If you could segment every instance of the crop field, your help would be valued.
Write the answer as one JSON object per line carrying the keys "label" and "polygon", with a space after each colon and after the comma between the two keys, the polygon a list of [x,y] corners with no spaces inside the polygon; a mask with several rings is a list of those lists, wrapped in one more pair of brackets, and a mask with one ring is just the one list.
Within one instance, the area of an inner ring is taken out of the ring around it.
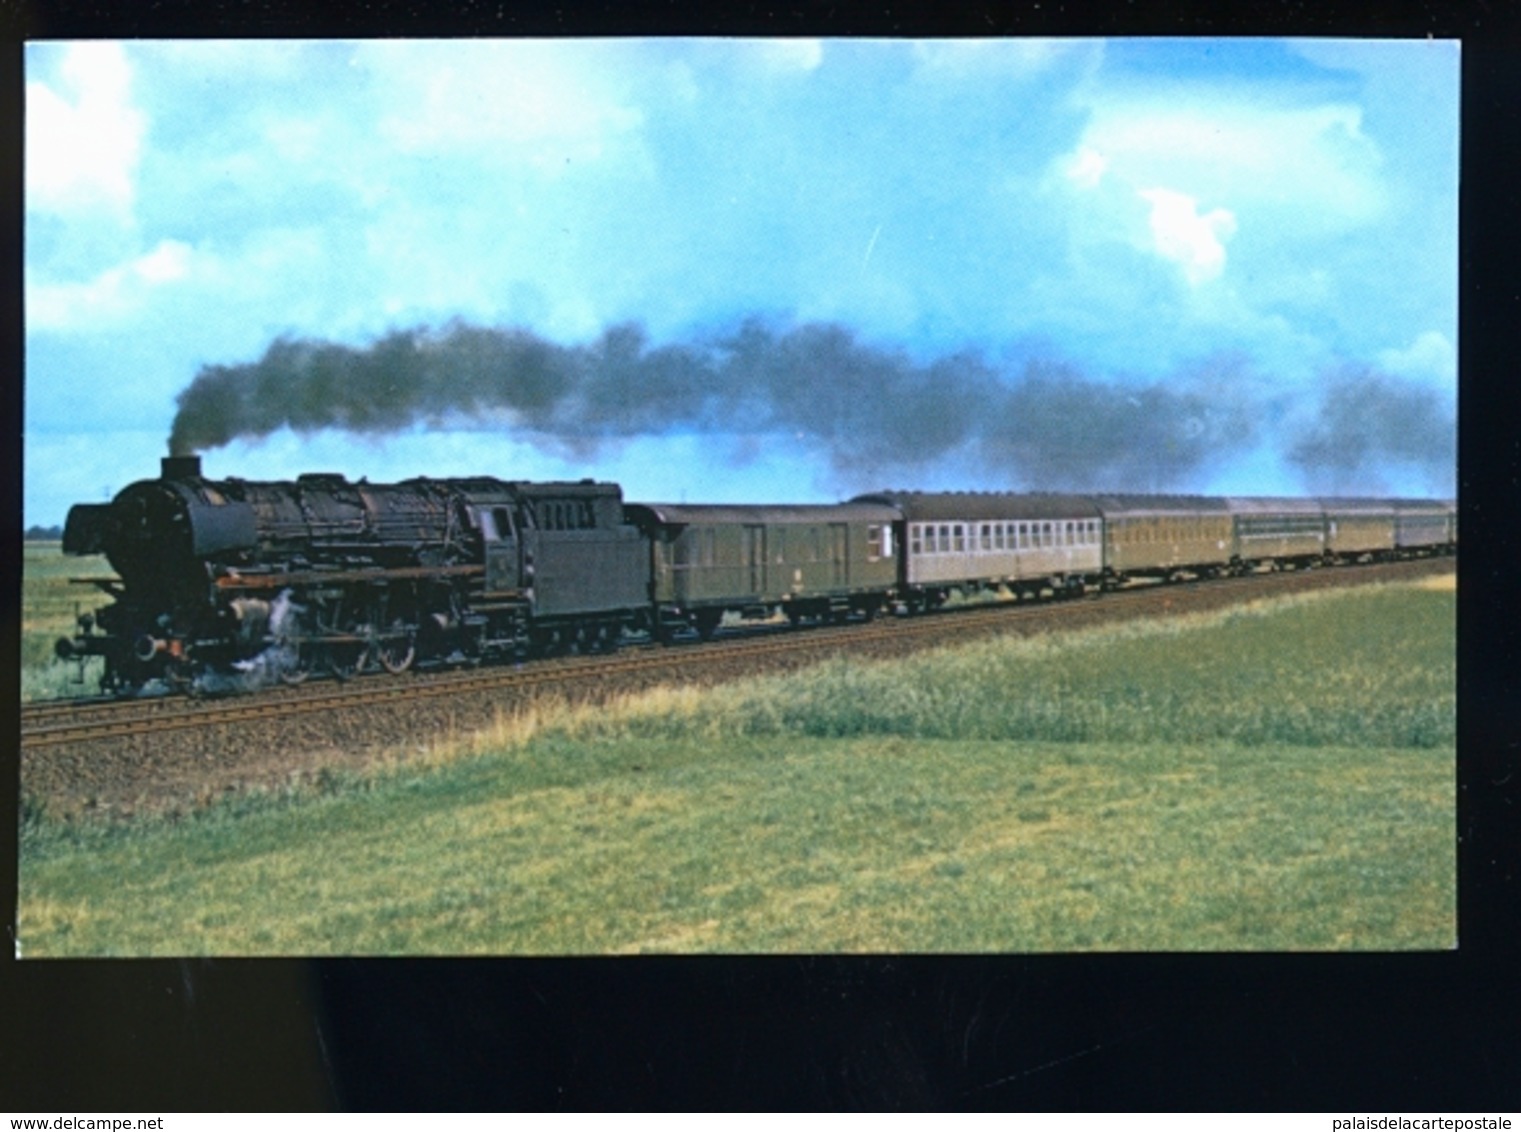
{"label": "crop field", "polygon": [[70,577],[110,577],[114,572],[103,557],[64,557],[57,542],[23,542],[21,653],[21,697],[23,701],[89,694],[98,691],[101,661],[94,657],[85,664],[84,683],[80,685],[80,666],[55,663],[54,641],[75,632],[77,614],[107,604],[109,599],[96,588],[70,583]]}
{"label": "crop field", "polygon": [[1231,610],[1025,639],[997,639],[870,665],[839,660],[806,671],[706,690],[663,688],[599,709],[542,706],[479,735],[397,755],[388,769],[225,802],[197,814],[119,824],[58,822],[24,802],[18,931],[23,955],[586,954],[657,952],[1031,952],[1085,950],[1437,950],[1455,946],[1455,596],[1451,575],[1421,584],[1379,586],[1254,602]]}

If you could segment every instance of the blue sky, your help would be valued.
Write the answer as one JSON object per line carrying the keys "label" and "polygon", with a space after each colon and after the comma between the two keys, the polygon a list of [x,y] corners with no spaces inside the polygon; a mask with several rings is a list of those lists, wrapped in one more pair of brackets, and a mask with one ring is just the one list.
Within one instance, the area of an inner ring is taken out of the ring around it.
{"label": "blue sky", "polygon": [[[614,479],[642,500],[824,501],[883,486],[1451,494],[1455,477],[1459,47],[1454,41],[1174,40],[631,40],[35,43],[26,46],[24,522],[44,524],[158,469],[183,392],[198,380],[243,415],[202,446],[207,474],[279,479],[318,469],[381,480],[420,474]],[[410,407],[404,419],[355,409],[371,388]],[[419,366],[388,370],[372,346],[407,343]],[[517,358],[552,360],[533,404]],[[310,360],[325,350],[340,363],[321,384]],[[467,389],[456,368],[475,363],[495,368]],[[342,384],[329,421],[311,403]]]}

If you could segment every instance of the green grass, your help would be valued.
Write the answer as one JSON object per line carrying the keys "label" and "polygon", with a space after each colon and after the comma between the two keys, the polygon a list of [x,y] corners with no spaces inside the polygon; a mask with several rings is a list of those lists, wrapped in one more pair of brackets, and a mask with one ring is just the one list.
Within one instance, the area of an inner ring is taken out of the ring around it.
{"label": "green grass", "polygon": [[21,651],[22,701],[70,696],[97,692],[102,661],[95,657],[85,663],[84,684],[80,684],[80,666],[76,663],[61,663],[55,659],[54,644],[59,637],[75,634],[77,613],[94,610],[109,603],[109,598],[94,587],[70,583],[70,577],[111,577],[114,572],[102,556],[75,557],[62,555],[59,542],[23,542]]}
{"label": "green grass", "polygon": [[25,955],[949,951],[1449,948],[1456,938],[1453,759],[1453,596],[1449,589],[1391,587],[1265,603],[1245,610],[1033,640],[988,642],[887,664],[842,664],[705,692],[660,690],[602,712],[549,708],[423,761],[367,777],[329,775],[307,792],[235,799],[205,813],[123,826],[61,824],[33,814],[23,824],[19,926]]}

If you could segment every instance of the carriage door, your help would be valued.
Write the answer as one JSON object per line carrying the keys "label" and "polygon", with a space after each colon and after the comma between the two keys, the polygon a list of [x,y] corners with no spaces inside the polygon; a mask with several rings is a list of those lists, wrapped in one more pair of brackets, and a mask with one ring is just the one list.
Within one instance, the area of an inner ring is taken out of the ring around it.
{"label": "carriage door", "polygon": [[745,561],[748,568],[749,592],[753,594],[763,593],[765,589],[765,568],[766,548],[765,527],[761,525],[746,525],[743,529],[743,548]]}
{"label": "carriage door", "polygon": [[848,559],[848,526],[843,523],[830,523],[830,533],[832,576],[832,585],[839,587],[846,586],[849,580]]}

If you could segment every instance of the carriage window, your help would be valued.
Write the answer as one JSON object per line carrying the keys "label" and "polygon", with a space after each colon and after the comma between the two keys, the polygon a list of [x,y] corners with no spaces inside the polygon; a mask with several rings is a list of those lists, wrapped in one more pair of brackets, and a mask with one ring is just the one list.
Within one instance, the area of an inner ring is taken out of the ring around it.
{"label": "carriage window", "polygon": [[965,530],[963,524],[956,524],[953,529],[954,545],[954,550],[959,553],[965,552],[966,548]]}
{"label": "carriage window", "polygon": [[941,524],[938,529],[937,553],[943,553],[949,552],[951,546],[950,531],[950,526],[947,524]]}
{"label": "carriage window", "polygon": [[980,546],[982,551],[987,551],[992,549],[991,525],[985,523],[981,525],[980,534]]}
{"label": "carriage window", "polygon": [[481,508],[477,516],[483,539],[489,542],[498,541],[499,537],[495,518],[491,512]]}
{"label": "carriage window", "polygon": [[922,554],[924,549],[923,540],[923,527],[919,524],[914,524],[910,527],[911,545],[911,553],[916,556]]}

